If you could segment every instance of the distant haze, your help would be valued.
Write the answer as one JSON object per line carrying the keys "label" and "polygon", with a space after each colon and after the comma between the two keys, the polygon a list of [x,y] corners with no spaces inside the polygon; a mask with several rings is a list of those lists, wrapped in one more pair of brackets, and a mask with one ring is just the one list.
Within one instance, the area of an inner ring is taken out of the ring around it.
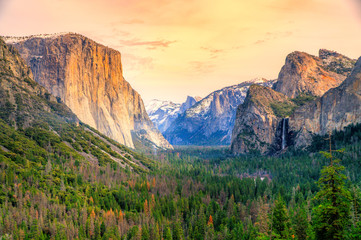
{"label": "distant haze", "polygon": [[179,102],[185,101],[187,95],[206,97],[208,93],[226,86],[233,85],[257,77],[276,78],[287,54],[295,50],[304,51],[317,55],[319,48],[334,50],[353,58],[361,57],[361,14],[359,0],[255,0],[251,1],[223,0],[94,0],[0,0],[0,35],[11,35],[20,36],[44,33],[75,32],[82,34],[100,43],[118,50],[122,53],[124,76],[146,101],[154,98]]}

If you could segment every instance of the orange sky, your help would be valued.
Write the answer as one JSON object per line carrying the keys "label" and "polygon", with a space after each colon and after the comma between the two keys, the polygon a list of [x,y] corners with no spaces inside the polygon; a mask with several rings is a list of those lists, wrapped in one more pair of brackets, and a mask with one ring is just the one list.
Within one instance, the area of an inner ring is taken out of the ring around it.
{"label": "orange sky", "polygon": [[18,36],[42,33],[77,32],[93,39],[98,42],[116,49],[122,53],[125,78],[142,96],[145,101],[155,98],[180,102],[184,101],[187,95],[198,95],[203,97],[217,89],[257,77],[276,78],[287,54],[296,50],[317,54],[319,48],[325,48],[337,51],[353,58],[361,57],[361,14],[359,0],[192,0],[20,0],[0,0],[0,35],[14,35]]}

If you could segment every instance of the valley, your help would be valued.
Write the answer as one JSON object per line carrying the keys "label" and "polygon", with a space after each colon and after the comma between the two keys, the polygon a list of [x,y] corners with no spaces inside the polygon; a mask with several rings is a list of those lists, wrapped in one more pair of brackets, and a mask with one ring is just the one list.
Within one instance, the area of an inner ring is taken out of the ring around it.
{"label": "valley", "polygon": [[360,98],[361,62],[332,51],[321,49],[318,56],[296,51],[287,56],[276,80],[257,78],[211,92],[204,98],[188,96],[183,104],[154,99],[145,105],[140,95],[124,80],[120,52],[102,45],[80,34],[63,34],[0,38],[0,239],[150,239],[161,240],[242,239],[332,239],[357,239],[361,234],[360,208],[361,204],[361,137]]}

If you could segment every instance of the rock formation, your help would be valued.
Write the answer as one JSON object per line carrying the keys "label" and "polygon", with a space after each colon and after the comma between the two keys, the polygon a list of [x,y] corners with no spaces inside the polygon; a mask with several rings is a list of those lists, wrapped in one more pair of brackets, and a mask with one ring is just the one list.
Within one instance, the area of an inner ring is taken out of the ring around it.
{"label": "rock formation", "polygon": [[244,104],[240,106],[237,112],[236,121],[232,136],[231,151],[236,154],[254,151],[265,153],[274,153],[284,149],[288,146],[293,145],[297,148],[309,145],[312,141],[312,136],[316,134],[324,134],[335,129],[340,130],[349,124],[361,122],[360,74],[361,68],[360,59],[355,67],[355,61],[335,52],[321,49],[318,57],[313,56],[306,53],[296,52],[289,54],[276,82],[273,87],[274,91],[259,87],[251,87]]}
{"label": "rock formation", "polygon": [[256,85],[252,85],[249,89],[247,96],[243,104],[240,105],[237,110],[235,125],[232,133],[231,150],[234,154],[256,152],[265,153],[282,149],[282,142],[280,142],[285,131],[287,120],[276,113],[274,105],[294,106],[295,105],[288,97],[281,93],[275,91],[268,87]]}
{"label": "rock formation", "polygon": [[107,136],[130,147],[134,147],[134,140],[145,142],[153,147],[166,148],[171,148],[171,146],[153,125],[146,112],[140,95],[124,80],[122,72],[121,54],[117,51],[99,44],[79,34],[59,34],[57,35],[47,35],[16,38],[8,37],[4,39],[17,48],[32,70],[35,81],[39,83],[61,100],[76,114],[81,121],[88,124]]}
{"label": "rock formation", "polygon": [[278,79],[274,86],[274,90],[275,90],[284,94],[291,98],[294,98],[301,94],[317,96],[321,96],[330,89],[339,86],[346,77],[351,71],[356,61],[337,53],[323,49],[319,50],[319,58],[303,52],[293,52],[287,56],[286,61],[279,74]]}
{"label": "rock formation", "polygon": [[317,134],[323,135],[333,130],[341,130],[348,125],[357,123],[361,123],[361,57],[357,62],[355,67],[350,75],[339,87],[331,89],[320,98],[304,106],[297,109],[290,119],[289,122],[290,131],[295,135],[293,142],[296,147],[303,147],[308,145],[312,139],[312,135]]}
{"label": "rock formation", "polygon": [[56,119],[60,117],[63,121],[78,122],[77,117],[64,105],[57,102],[55,97],[49,94],[47,90],[35,82],[30,69],[14,47],[6,45],[2,38],[0,38],[0,118],[15,128],[27,128],[35,122],[44,122],[48,115]]}

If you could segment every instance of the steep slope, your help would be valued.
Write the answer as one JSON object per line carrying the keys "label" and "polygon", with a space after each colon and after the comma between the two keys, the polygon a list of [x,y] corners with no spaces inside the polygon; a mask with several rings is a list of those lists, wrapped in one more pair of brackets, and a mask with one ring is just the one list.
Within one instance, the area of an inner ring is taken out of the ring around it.
{"label": "steep slope", "polygon": [[171,148],[170,144],[165,140],[161,134],[153,125],[146,112],[140,95],[124,80],[122,72],[121,56],[119,52],[99,44],[81,35],[80,34],[63,34],[34,36],[18,38],[8,37],[4,39],[17,48],[32,70],[34,76],[34,80],[42,85],[55,96],[60,98],[81,120],[111,138],[130,147],[134,147],[134,141],[145,143],[151,147],[166,148]]}
{"label": "steep slope", "polygon": [[267,86],[271,86],[275,81],[268,81],[264,79],[256,79],[236,85],[224,88],[213,92],[180,115],[171,125],[164,134],[164,135],[169,142],[176,145],[228,145],[231,140],[231,135],[233,127],[237,108],[244,100],[249,86],[253,84],[258,84]]}
{"label": "steep slope", "polygon": [[90,127],[82,124],[71,110],[52,95],[48,91],[33,80],[31,71],[13,46],[7,46],[4,41],[0,37],[0,149],[7,152],[7,157],[22,163],[26,159],[30,160],[40,158],[45,160],[50,157],[60,156],[64,158],[80,161],[87,160],[96,164],[103,166],[117,163],[123,167],[127,166],[136,171],[145,171],[153,165],[152,161],[133,152],[125,147],[106,137]]}
{"label": "steep slope", "polygon": [[314,56],[306,53],[297,51],[292,53],[287,56],[286,61],[279,74],[278,79],[273,88],[275,90],[284,94],[291,98],[295,98],[300,94],[306,94],[316,96],[321,96],[330,89],[339,86],[351,71],[356,61],[337,53],[323,49],[319,50],[319,57]]}
{"label": "steep slope", "polygon": [[294,139],[293,141],[296,147],[301,147],[309,145],[313,135],[318,134],[324,135],[333,130],[343,130],[343,128],[351,124],[361,123],[361,58],[359,58],[351,74],[339,87],[331,89],[320,98],[300,108],[298,108],[289,120],[290,134],[294,135]]}
{"label": "steep slope", "polygon": [[197,102],[196,99],[188,95],[186,101],[182,104],[174,103],[170,101],[165,101],[154,99],[152,100],[145,106],[148,114],[150,118],[157,128],[163,133],[167,130],[173,121],[181,114],[189,108],[191,107]]}
{"label": "steep slope", "polygon": [[234,154],[254,152],[264,153],[283,148],[282,143],[277,140],[281,139],[277,136],[282,134],[282,127],[285,128],[286,120],[282,120],[282,116],[276,110],[275,106],[280,106],[278,105],[286,106],[292,109],[295,105],[288,97],[267,87],[256,85],[252,85],[249,89],[247,96],[243,104],[238,107],[236,117],[234,128],[232,133],[231,150]]}

